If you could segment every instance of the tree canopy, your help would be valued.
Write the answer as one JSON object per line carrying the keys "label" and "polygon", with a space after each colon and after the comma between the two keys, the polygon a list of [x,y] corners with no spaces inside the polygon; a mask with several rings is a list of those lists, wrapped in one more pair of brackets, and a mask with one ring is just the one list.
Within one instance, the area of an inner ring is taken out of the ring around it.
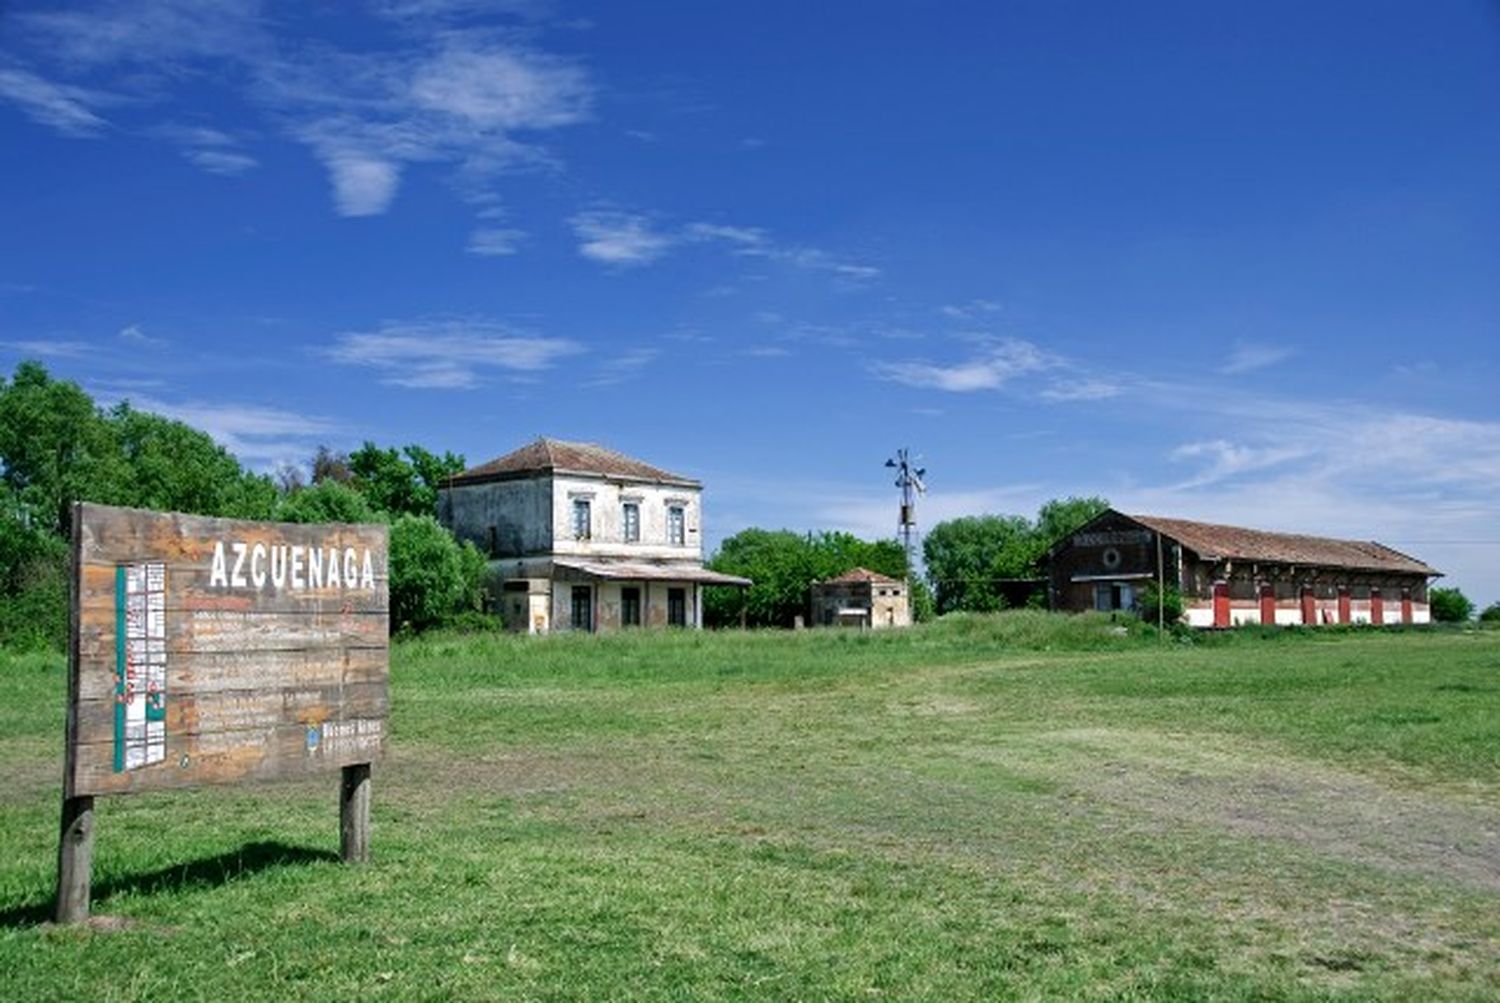
{"label": "tree canopy", "polygon": [[810,583],[834,577],[860,566],[899,579],[907,575],[906,556],[900,544],[894,540],[866,541],[846,532],[799,533],[788,530],[771,531],[752,527],[726,539],[708,564],[711,569],[752,579],[754,583],[749,589],[710,589],[705,598],[705,620],[712,626],[739,624],[742,610],[747,625],[790,627],[797,615],[807,615]]}
{"label": "tree canopy", "polygon": [[986,515],[962,517],[938,523],[927,533],[923,545],[923,556],[939,614],[960,610],[981,612],[997,610],[1006,606],[1006,583],[1041,577],[1041,561],[1050,547],[1109,507],[1106,499],[1069,497],[1045,502],[1034,521],[1020,515]]}

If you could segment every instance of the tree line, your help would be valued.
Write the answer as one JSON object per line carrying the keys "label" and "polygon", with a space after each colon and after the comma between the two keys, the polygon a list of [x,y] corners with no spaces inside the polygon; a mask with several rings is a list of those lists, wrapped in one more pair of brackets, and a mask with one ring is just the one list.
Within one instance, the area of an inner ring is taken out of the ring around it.
{"label": "tree line", "polygon": [[390,527],[390,584],[392,629],[420,629],[455,620],[481,608],[485,558],[470,544],[457,542],[435,519],[437,489],[447,477],[464,469],[464,457],[447,452],[438,455],[421,447],[383,448],[369,441],[347,456],[321,447],[312,461],[310,479],[289,467],[274,477],[249,470],[205,433],[182,422],[135,409],[127,401],[104,409],[73,381],[53,379],[41,363],[22,362],[8,381],[0,379],[0,642],[26,646],[60,646],[66,640],[71,508],[78,501],[223,517],[298,522],[387,522]]}

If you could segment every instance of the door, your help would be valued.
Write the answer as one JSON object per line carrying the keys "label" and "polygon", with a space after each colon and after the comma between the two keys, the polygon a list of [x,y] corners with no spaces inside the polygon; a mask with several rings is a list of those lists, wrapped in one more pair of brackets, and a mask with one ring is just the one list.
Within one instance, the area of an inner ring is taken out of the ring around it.
{"label": "door", "polygon": [[675,627],[686,627],[686,601],[685,588],[668,587],[668,625]]}
{"label": "door", "polygon": [[1401,598],[1401,623],[1410,625],[1413,621],[1413,611],[1411,591],[1410,588],[1403,588]]}
{"label": "door", "polygon": [[1301,621],[1303,625],[1311,626],[1317,624],[1317,606],[1314,591],[1310,586],[1303,586],[1300,593],[1301,611]]}
{"label": "door", "polygon": [[593,630],[592,601],[592,589],[588,586],[574,586],[571,591],[571,623],[572,629],[588,632]]}
{"label": "door", "polygon": [[1230,626],[1230,602],[1229,587],[1227,582],[1220,581],[1213,584],[1213,627],[1218,628],[1226,628]]}
{"label": "door", "polygon": [[641,593],[639,587],[621,587],[621,621],[623,627],[641,626]]}
{"label": "door", "polygon": [[1265,625],[1276,625],[1276,604],[1274,584],[1269,583],[1261,583],[1259,597],[1260,605],[1260,622]]}

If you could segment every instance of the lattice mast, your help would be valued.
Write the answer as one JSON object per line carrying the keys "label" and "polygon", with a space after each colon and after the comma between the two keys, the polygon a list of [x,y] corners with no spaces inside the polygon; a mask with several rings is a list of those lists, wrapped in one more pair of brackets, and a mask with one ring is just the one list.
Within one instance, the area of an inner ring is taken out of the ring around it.
{"label": "lattice mast", "polygon": [[916,498],[925,492],[925,468],[917,467],[907,448],[898,448],[895,458],[886,459],[885,467],[897,470],[895,485],[902,492],[898,520],[898,532],[903,542],[908,564],[908,577],[914,575],[916,566],[913,545],[916,527]]}

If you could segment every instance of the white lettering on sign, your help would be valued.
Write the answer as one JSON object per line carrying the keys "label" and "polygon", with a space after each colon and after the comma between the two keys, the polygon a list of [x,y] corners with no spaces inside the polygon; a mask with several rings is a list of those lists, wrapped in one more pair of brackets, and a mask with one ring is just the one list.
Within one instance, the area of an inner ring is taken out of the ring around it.
{"label": "white lettering on sign", "polygon": [[1151,531],[1146,530],[1121,530],[1117,531],[1100,531],[1076,534],[1072,539],[1072,545],[1080,547],[1146,544],[1152,541]]}
{"label": "white lettering on sign", "polygon": [[242,541],[216,541],[210,565],[209,584],[211,588],[226,588],[263,590],[268,585],[276,590],[288,586],[295,590],[330,588],[355,589],[374,592],[376,586],[371,549],[346,548],[288,545],[248,544]]}

